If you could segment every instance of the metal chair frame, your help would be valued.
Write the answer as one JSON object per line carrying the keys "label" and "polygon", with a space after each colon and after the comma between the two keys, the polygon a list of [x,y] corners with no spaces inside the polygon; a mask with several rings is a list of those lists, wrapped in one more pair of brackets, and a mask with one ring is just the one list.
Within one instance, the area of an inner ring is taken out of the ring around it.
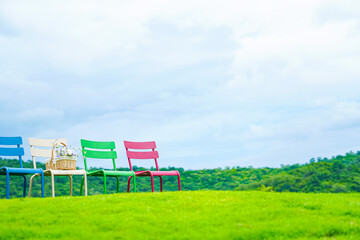
{"label": "metal chair frame", "polygon": [[23,176],[24,180],[23,189],[23,197],[27,196],[26,195],[26,186],[27,180],[26,175],[31,174],[38,174],[41,178],[41,196],[44,197],[44,171],[40,168],[36,169],[26,168],[23,167],[22,156],[24,156],[24,150],[20,145],[23,144],[22,137],[0,137],[0,145],[6,145],[6,147],[0,147],[0,156],[18,156],[20,164],[20,168],[6,167],[0,167],[0,175],[6,175],[6,198],[9,199],[10,193],[10,176],[13,175],[19,176]]}

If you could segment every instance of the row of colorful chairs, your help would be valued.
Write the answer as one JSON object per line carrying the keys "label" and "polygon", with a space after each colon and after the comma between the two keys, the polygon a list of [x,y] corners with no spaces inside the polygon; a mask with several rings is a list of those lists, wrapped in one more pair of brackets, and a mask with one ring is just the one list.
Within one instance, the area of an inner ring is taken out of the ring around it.
{"label": "row of colorful chairs", "polygon": [[[27,180],[26,175],[32,174],[30,179],[28,196],[31,196],[32,185],[34,177],[41,176],[41,196],[44,197],[44,176],[51,176],[52,193],[52,197],[55,197],[55,185],[54,176],[68,176],[70,179],[70,195],[72,195],[72,175],[82,175],[80,194],[81,196],[84,188],[85,197],[87,194],[87,176],[99,176],[103,177],[104,189],[104,194],[106,194],[106,183],[107,177],[115,177],[117,180],[117,192],[119,192],[119,177],[122,176],[128,177],[127,193],[130,189],[131,179],[133,183],[133,191],[136,192],[136,177],[151,177],[151,182],[152,192],[154,192],[154,184],[153,177],[160,177],[160,191],[163,191],[163,176],[177,176],[179,191],[181,191],[181,186],[180,175],[178,171],[160,171],[157,160],[159,157],[155,141],[145,142],[136,142],[124,141],[124,145],[126,150],[130,171],[117,171],[116,164],[117,154],[115,150],[115,142],[111,141],[93,141],[81,139],[81,143],[82,153],[84,161],[85,169],[69,170],[55,170],[51,169],[45,170],[36,167],[36,162],[38,158],[50,158],[52,153],[52,148],[55,140],[67,144],[67,139],[47,139],[29,138],[30,150],[33,162],[33,168],[24,168],[22,158],[24,155],[24,150],[21,146],[23,143],[22,137],[0,137],[0,145],[5,145],[0,148],[0,156],[10,157],[19,157],[20,168],[6,167],[0,167],[0,175],[6,175],[6,198],[9,199],[10,187],[10,175],[21,176],[24,178],[23,191],[23,197],[26,197],[26,188]],[[152,159],[155,161],[156,171],[133,171],[131,159],[142,159],[140,160]],[[93,170],[89,170],[87,159],[111,159],[113,164],[113,170],[107,170],[103,169]]]}

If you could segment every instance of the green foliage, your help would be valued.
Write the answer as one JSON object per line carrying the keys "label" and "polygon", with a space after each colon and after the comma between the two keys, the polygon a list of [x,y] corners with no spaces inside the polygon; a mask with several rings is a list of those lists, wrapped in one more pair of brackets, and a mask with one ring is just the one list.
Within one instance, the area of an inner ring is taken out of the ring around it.
{"label": "green foliage", "polygon": [[22,198],[10,200],[0,200],[0,210],[1,214],[0,223],[1,239],[176,239],[262,239],[266,240],[293,239],[360,239],[360,193],[340,194],[284,193],[252,191],[183,191],[181,192],[149,193],[125,193],[84,197],[32,198]]}
{"label": "green foliage", "polygon": [[[255,168],[251,167],[245,168],[238,167],[221,169],[185,170],[181,168],[168,167],[159,170],[177,170],[181,173],[182,190],[253,190],[287,192],[314,192],[318,193],[323,192],[331,193],[350,192],[360,192],[360,152],[355,153],[351,152],[343,156],[339,155],[330,159],[324,158],[312,158],[309,163],[302,165],[298,164],[292,165],[282,165],[281,168]],[[56,196],[64,196],[69,194],[69,179],[66,177],[55,177]],[[88,182],[89,195],[99,194],[103,193],[103,181],[101,177],[89,177]],[[10,191],[11,197],[22,197],[22,178],[16,176],[12,176]],[[137,191],[142,192],[151,191],[150,177],[137,177]],[[164,177],[164,191],[177,191],[177,177]],[[0,159],[0,166],[19,167],[18,160]],[[116,193],[116,178],[108,178],[108,193]],[[81,177],[74,175],[74,195],[79,195],[80,183]],[[50,177],[45,177],[45,196],[51,196],[51,186]],[[0,197],[5,198],[5,176],[0,176]],[[37,177],[33,188],[34,196],[40,196],[40,178]],[[120,186],[120,191],[125,192],[127,188],[127,178],[122,176]],[[155,178],[155,190],[159,192],[159,179]],[[32,163],[29,161],[24,163],[24,167],[32,167]],[[146,169],[134,166],[134,170],[137,171]],[[38,167],[45,168],[44,164],[38,163]],[[127,168],[120,168],[117,170],[130,170]]]}

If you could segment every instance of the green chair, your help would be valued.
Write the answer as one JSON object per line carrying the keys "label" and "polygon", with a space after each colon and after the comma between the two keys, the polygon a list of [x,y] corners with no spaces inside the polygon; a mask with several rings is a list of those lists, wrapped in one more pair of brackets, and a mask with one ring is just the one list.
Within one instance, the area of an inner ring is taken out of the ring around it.
{"label": "green chair", "polygon": [[[115,142],[111,141],[108,142],[92,141],[81,139],[82,152],[84,161],[85,169],[88,177],[95,176],[102,176],[104,184],[104,194],[106,194],[106,177],[116,177],[117,181],[117,192],[119,192],[119,177],[122,176],[129,177],[133,177],[133,188],[136,193],[136,184],[135,175],[134,171],[117,171],[116,168],[115,159],[117,158],[117,154],[115,150]],[[88,170],[87,160],[88,158],[95,159],[112,159],[113,163],[113,170],[107,170],[103,169],[97,170]],[[80,191],[81,196],[82,192],[84,177],[81,182]]]}

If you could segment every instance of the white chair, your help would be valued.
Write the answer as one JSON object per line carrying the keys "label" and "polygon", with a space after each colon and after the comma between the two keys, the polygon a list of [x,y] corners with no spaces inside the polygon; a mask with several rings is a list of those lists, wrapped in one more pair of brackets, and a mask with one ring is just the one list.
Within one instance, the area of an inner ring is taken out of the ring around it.
{"label": "white chair", "polygon": [[[34,169],[36,169],[36,158],[51,158],[53,145],[55,141],[63,142],[63,143],[67,144],[67,139],[45,139],[29,138],[29,141],[33,164]],[[44,170],[44,176],[51,176],[52,188],[52,197],[55,197],[55,185],[54,176],[69,176],[70,180],[70,196],[72,196],[72,175],[84,175],[84,180],[85,196],[87,196],[87,175],[85,169],[79,170],[54,170],[50,169],[48,170]],[[34,176],[40,176],[39,174],[35,174],[30,178],[29,189],[29,197],[31,197],[32,183]]]}

